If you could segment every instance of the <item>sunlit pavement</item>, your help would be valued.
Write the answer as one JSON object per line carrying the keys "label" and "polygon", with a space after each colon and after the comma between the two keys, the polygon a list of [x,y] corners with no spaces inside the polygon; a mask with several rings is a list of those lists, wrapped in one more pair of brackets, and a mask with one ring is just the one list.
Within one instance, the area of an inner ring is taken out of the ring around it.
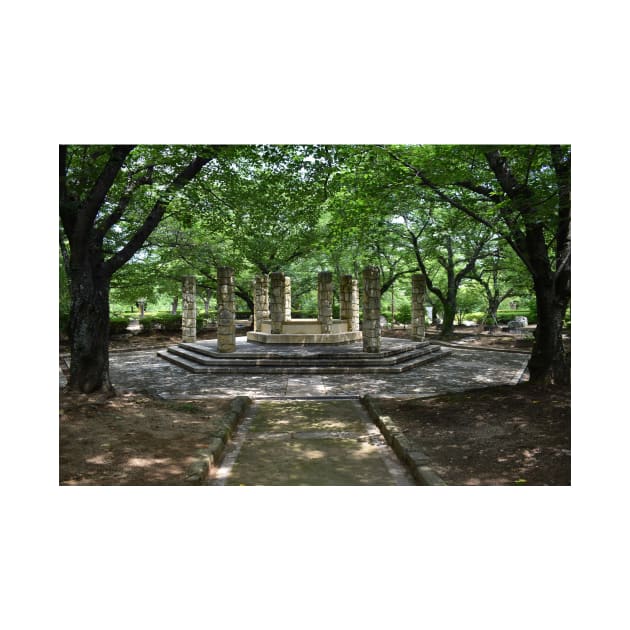
{"label": "sunlit pavement", "polygon": [[115,388],[136,391],[143,391],[154,396],[183,399],[245,395],[255,399],[273,398],[356,397],[368,394],[377,397],[424,397],[444,393],[504,384],[516,384],[523,376],[529,355],[501,352],[454,349],[452,354],[440,360],[400,374],[276,375],[232,375],[192,374],[158,357],[155,350],[110,353],[110,376]]}
{"label": "sunlit pavement", "polygon": [[371,422],[358,400],[260,400],[250,407],[210,485],[347,485],[414,485],[413,479],[398,460],[375,425]]}

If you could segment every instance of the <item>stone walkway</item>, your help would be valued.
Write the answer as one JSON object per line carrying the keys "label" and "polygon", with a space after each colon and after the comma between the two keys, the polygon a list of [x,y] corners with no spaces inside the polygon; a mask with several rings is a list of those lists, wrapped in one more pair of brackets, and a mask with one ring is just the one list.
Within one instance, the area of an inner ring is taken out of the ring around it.
{"label": "stone walkway", "polygon": [[308,485],[342,486],[381,485],[414,485],[414,481],[386,443],[378,428],[371,422],[361,404],[355,400],[296,400],[286,401],[268,400],[254,403],[249,409],[226,453],[220,467],[209,485],[263,485],[267,486]]}

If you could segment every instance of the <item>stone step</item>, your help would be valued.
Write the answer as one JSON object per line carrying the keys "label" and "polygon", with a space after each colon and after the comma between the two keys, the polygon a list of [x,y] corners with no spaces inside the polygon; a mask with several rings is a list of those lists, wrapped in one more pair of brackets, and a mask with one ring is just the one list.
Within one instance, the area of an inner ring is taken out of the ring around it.
{"label": "stone step", "polygon": [[[310,359],[327,359],[336,360],[340,358],[364,357],[364,353],[356,347],[338,346],[333,350],[329,349],[317,350],[310,347],[291,345],[284,349],[279,346],[275,346],[273,351],[256,344],[245,344],[248,351],[236,351],[229,353],[221,353],[216,350],[216,342],[203,342],[189,343],[183,342],[176,346],[195,353],[223,360],[227,358],[234,359],[264,359],[293,361],[297,358],[306,357]],[[429,340],[419,342],[409,342],[382,349],[377,353],[370,353],[369,358],[378,359],[403,354],[416,349],[431,347],[435,347]]]}
{"label": "stone step", "polygon": [[436,346],[432,346],[429,350],[419,354],[415,353],[394,364],[375,364],[341,365],[330,362],[326,365],[301,365],[289,364],[261,365],[254,361],[244,361],[238,362],[227,360],[212,361],[211,365],[198,363],[198,360],[193,360],[188,356],[171,352],[172,348],[158,352],[158,356],[190,372],[200,374],[332,374],[401,373],[446,356],[453,351]]}
{"label": "stone step", "polygon": [[375,356],[371,354],[347,353],[324,357],[318,354],[313,354],[286,356],[260,356],[256,353],[234,358],[234,353],[225,354],[217,356],[198,352],[198,348],[191,345],[180,344],[167,349],[167,351],[199,364],[209,366],[228,366],[232,367],[249,365],[262,366],[294,366],[298,367],[321,366],[337,366],[344,367],[393,365],[429,353],[439,351],[439,346],[426,344],[419,347],[410,346],[403,352],[399,352],[385,356]]}

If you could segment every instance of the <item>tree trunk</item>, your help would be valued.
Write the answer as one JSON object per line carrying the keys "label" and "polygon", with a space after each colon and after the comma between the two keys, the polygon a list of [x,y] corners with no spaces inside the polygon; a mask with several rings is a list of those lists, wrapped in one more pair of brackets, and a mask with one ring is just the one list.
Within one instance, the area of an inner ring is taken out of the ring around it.
{"label": "tree trunk", "polygon": [[456,304],[450,300],[448,300],[443,303],[443,319],[440,336],[442,338],[446,338],[453,335],[454,327],[454,322],[456,314]]}
{"label": "tree trunk", "polygon": [[436,327],[437,328],[439,326],[437,309],[434,303],[432,305],[431,322],[432,326]]}
{"label": "tree trunk", "polygon": [[488,301],[487,318],[485,319],[490,319],[493,325],[498,325],[497,314],[500,304],[502,300],[496,296],[492,296],[488,295]]}
{"label": "tree trunk", "polygon": [[446,296],[440,298],[443,309],[443,320],[441,328],[440,338],[446,338],[453,335],[454,331],[454,322],[457,312],[457,286],[454,282],[454,277],[449,277],[449,285],[446,292]]}
{"label": "tree trunk", "polygon": [[102,265],[95,266],[87,263],[78,268],[74,266],[71,277],[72,306],[70,320],[71,360],[68,388],[72,390],[87,393],[98,391],[113,392],[109,374],[109,276],[103,273]]}
{"label": "tree trunk", "polygon": [[537,322],[534,344],[528,366],[530,377],[530,382],[544,385],[552,383],[557,384],[570,384],[570,362],[565,350],[562,338],[562,325],[569,299],[556,296],[552,282],[535,281],[535,286],[537,301]]}
{"label": "tree trunk", "polygon": [[174,317],[177,313],[177,309],[179,296],[175,295],[172,300],[171,309],[171,313]]}

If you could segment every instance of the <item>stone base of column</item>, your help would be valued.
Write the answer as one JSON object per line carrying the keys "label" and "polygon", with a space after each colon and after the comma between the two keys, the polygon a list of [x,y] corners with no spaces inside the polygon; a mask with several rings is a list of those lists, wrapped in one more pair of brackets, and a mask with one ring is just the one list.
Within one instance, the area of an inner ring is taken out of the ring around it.
{"label": "stone base of column", "polygon": [[228,267],[222,267],[217,269],[218,273],[217,284],[218,284],[217,295],[218,306],[217,321],[217,348],[219,352],[235,352],[236,346],[234,296],[234,273],[232,268]]}
{"label": "stone base of column", "polygon": [[186,343],[194,343],[196,340],[196,278],[193,276],[184,276],[182,280],[182,341]]}
{"label": "stone base of column", "polygon": [[280,334],[282,331],[282,324],[285,318],[285,277],[283,272],[272,272],[270,275],[270,282],[269,305],[271,324],[271,334]]}
{"label": "stone base of column", "polygon": [[364,291],[363,312],[363,348],[364,352],[373,353],[380,351],[380,336],[381,332],[380,321],[380,271],[377,266],[366,267],[363,271],[363,287]]}
{"label": "stone base of column", "polygon": [[414,274],[412,277],[412,310],[411,333],[411,339],[418,341],[423,341],[425,337],[425,320],[424,297],[426,285],[426,280],[423,274]]}

